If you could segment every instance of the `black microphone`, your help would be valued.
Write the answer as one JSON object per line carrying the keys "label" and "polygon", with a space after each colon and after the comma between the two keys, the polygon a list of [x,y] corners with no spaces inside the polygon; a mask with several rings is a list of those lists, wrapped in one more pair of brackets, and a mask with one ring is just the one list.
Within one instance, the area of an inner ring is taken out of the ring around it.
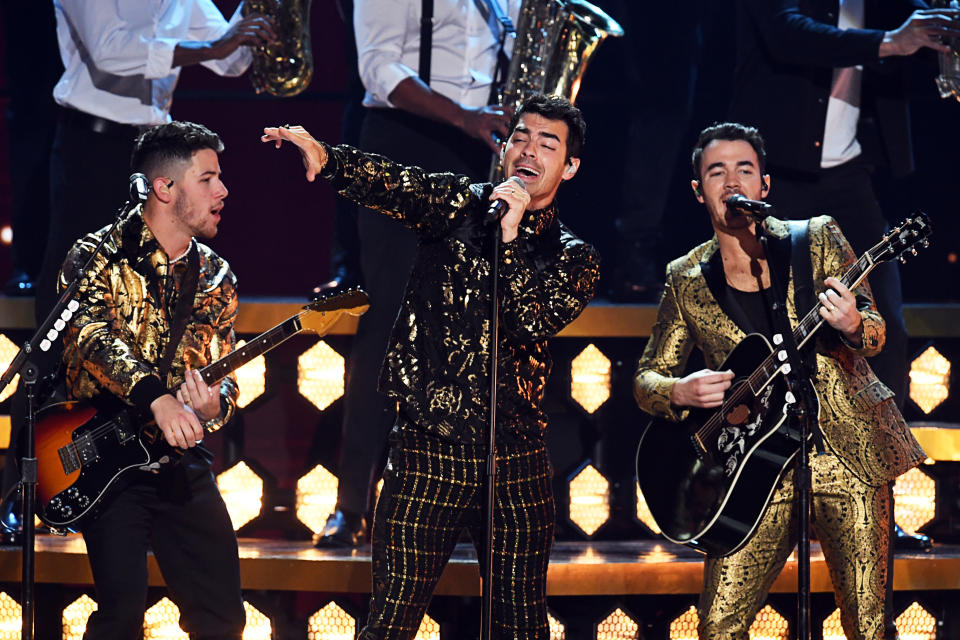
{"label": "black microphone", "polygon": [[736,209],[741,211],[761,220],[772,214],[773,206],[766,202],[762,201],[748,199],[740,194],[734,194],[725,201],[726,206],[730,209]]}
{"label": "black microphone", "polygon": [[[487,219],[492,222],[499,221],[502,217],[508,211],[509,205],[507,202],[501,199],[497,199],[490,206],[487,213]],[[526,187],[522,179],[517,176],[513,176],[508,180],[517,184],[522,190],[526,191]]]}
{"label": "black microphone", "polygon": [[144,174],[139,172],[131,175],[129,181],[129,197],[131,202],[146,202],[150,189],[149,182]]}

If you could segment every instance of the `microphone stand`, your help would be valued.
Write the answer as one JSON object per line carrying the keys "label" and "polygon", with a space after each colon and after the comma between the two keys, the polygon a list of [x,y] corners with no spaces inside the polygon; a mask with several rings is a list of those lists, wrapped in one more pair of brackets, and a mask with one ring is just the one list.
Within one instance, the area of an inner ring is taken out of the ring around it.
{"label": "microphone stand", "polygon": [[25,386],[27,407],[21,437],[23,454],[21,462],[22,511],[21,515],[23,527],[21,593],[22,623],[21,640],[32,640],[34,636],[35,604],[35,505],[38,476],[37,460],[35,456],[35,409],[38,369],[29,357],[38,350],[47,352],[80,305],[74,298],[81,282],[85,279],[92,264],[118,225],[135,206],[132,198],[121,207],[111,227],[102,238],[78,274],[60,296],[52,309],[33,335],[18,352],[0,379],[0,392],[4,389],[18,373],[22,373],[21,379]]}
{"label": "microphone stand", "polygon": [[792,431],[789,436],[799,440],[799,458],[795,473],[795,487],[798,503],[798,595],[797,640],[810,640],[810,541],[811,473],[809,463],[809,441],[811,436],[810,421],[816,419],[816,401],[806,364],[800,354],[786,310],[786,289],[778,282],[777,269],[769,261],[768,236],[764,214],[754,213],[753,217],[756,236],[768,261],[770,280],[771,306],[774,334],[773,338],[774,346],[785,352],[788,366],[783,368],[787,385],[787,428]]}
{"label": "microphone stand", "polygon": [[491,295],[490,386],[488,441],[486,467],[486,495],[484,519],[484,555],[481,559],[481,613],[480,640],[489,640],[492,636],[492,605],[493,545],[496,474],[496,426],[497,404],[499,304],[499,258],[502,232],[500,225],[501,213],[495,217],[490,265],[492,290]]}

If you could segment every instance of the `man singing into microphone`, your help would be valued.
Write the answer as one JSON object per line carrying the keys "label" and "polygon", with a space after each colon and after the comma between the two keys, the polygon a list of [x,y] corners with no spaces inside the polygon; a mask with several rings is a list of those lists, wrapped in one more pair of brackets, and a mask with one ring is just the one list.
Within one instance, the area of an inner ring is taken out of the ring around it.
{"label": "man singing into microphone", "polygon": [[[227,354],[234,347],[234,327],[238,306],[235,278],[226,261],[197,240],[215,237],[227,192],[221,178],[218,154],[224,149],[219,137],[202,125],[177,121],[151,128],[135,140],[131,169],[146,176],[147,186],[132,178],[131,189],[150,190],[145,202],[119,224],[92,265],[75,298],[80,305],[64,333],[64,361],[69,397],[89,401],[106,415],[119,404],[136,407],[145,418],[154,420],[167,444],[186,451],[175,465],[163,466],[154,473],[134,469],[121,478],[102,502],[98,517],[82,528],[96,591],[97,609],[88,620],[85,639],[130,639],[141,637],[148,589],[147,552],[152,550],[173,599],[181,611],[180,626],[194,638],[240,639],[245,625],[236,535],[210,469],[212,453],[200,445],[205,433],[219,429],[233,415],[238,389],[232,377],[208,386],[196,371]],[[78,239],[68,253],[58,280],[61,291],[76,278],[109,226]],[[111,459],[103,458],[98,472],[109,478]]]}
{"label": "man singing into microphone", "polygon": [[[808,220],[808,245],[798,245],[809,252],[798,268],[809,268],[826,325],[817,336],[813,384],[819,399],[819,420],[813,427],[820,455],[812,455],[812,523],[826,558],[845,635],[849,640],[878,640],[896,637],[895,629],[884,630],[885,587],[892,577],[888,571],[890,495],[886,484],[925,458],[896,407],[892,392],[878,380],[863,358],[877,353],[884,345],[884,323],[876,309],[866,280],[852,291],[838,280],[856,259],[834,219],[822,216]],[[785,303],[792,326],[798,322],[794,289],[810,274],[791,273],[791,234],[785,222],[765,216],[771,255],[766,255],[755,235],[756,215],[747,215],[740,209],[759,210],[773,185],[764,171],[766,158],[762,138],[756,129],[726,122],[703,130],[693,152],[693,192],[709,213],[715,236],[669,264],[655,324],[635,376],[635,395],[640,407],[649,413],[678,421],[689,407],[718,408],[735,373],[716,370],[747,333],[761,333],[769,339],[774,332],[770,310],[771,272],[787,293]],[[748,630],[797,540],[793,469],[789,469],[775,487],[755,487],[758,492],[774,491],[771,501],[748,541],[737,551],[722,558],[708,555],[698,610],[700,640],[747,640]],[[685,364],[694,346],[702,351],[708,368],[686,374]]]}
{"label": "man singing into microphone", "polygon": [[[503,238],[499,255],[499,328],[496,509],[494,515],[492,601],[494,638],[545,640],[549,635],[546,602],[546,573],[554,526],[551,468],[544,440],[547,421],[541,405],[551,362],[546,342],[577,316],[592,297],[599,273],[597,253],[558,222],[555,195],[560,184],[576,174],[586,126],[579,111],[562,98],[533,96],[514,114],[500,157],[507,181],[495,187],[449,173],[431,174],[344,146],[332,147],[315,140],[301,127],[265,128],[264,142],[293,142],[301,152],[309,181],[320,174],[342,195],[399,220],[418,235],[418,250],[381,373],[380,390],[398,403],[399,411],[373,527],[373,589],[370,614],[360,639],[414,638],[435,586],[462,531],[468,530],[482,559],[486,434],[488,426],[492,235],[498,226]],[[506,214],[491,223],[489,210],[496,199],[506,202]]]}

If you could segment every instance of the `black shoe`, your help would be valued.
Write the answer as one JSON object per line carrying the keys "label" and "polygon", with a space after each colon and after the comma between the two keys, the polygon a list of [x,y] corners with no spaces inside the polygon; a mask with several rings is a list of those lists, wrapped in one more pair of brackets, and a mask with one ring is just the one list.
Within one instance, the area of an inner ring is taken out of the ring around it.
{"label": "black shoe", "polygon": [[329,516],[322,531],[314,536],[314,547],[319,548],[348,548],[360,546],[366,541],[367,527],[365,517],[338,509]]}
{"label": "black shoe", "polygon": [[11,276],[4,286],[3,291],[5,295],[13,297],[30,296],[35,295],[35,285],[31,278],[24,271],[17,270]]}
{"label": "black shoe", "polygon": [[906,551],[930,551],[932,547],[932,542],[929,536],[922,534],[909,534],[898,525],[894,524],[894,536],[893,545],[895,550]]}

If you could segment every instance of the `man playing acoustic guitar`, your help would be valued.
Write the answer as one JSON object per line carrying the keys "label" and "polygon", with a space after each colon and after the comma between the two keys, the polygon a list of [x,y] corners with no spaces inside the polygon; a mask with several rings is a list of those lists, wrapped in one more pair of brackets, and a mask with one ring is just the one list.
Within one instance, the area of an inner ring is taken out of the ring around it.
{"label": "man playing acoustic guitar", "polygon": [[[884,322],[875,307],[866,280],[851,291],[838,279],[856,259],[835,221],[825,215],[808,221],[808,246],[798,243],[799,250],[809,251],[799,268],[811,269],[824,326],[817,338],[813,384],[819,398],[820,455],[811,456],[812,484],[811,524],[819,539],[829,570],[846,637],[852,640],[887,638],[884,627],[885,593],[889,580],[889,511],[892,507],[887,482],[923,461],[924,455],[896,408],[891,391],[878,380],[863,358],[877,353],[884,345]],[[771,236],[769,261],[755,235],[755,220],[727,203],[736,194],[755,201],[768,195],[771,185],[765,166],[763,141],[756,129],[726,122],[703,130],[693,153],[693,189],[697,200],[706,206],[716,236],[669,264],[657,319],[635,376],[635,394],[640,407],[653,415],[679,421],[693,408],[720,408],[734,380],[734,371],[717,371],[730,352],[751,332],[771,337],[775,332],[769,312],[771,269],[786,292],[787,313],[793,326],[800,315],[793,296],[801,278],[781,256],[789,255],[791,234],[786,223],[769,217],[764,221]],[[792,464],[785,471],[770,487],[748,486],[746,491],[772,495],[744,543],[727,555],[708,553],[698,611],[700,639],[747,640],[748,630],[797,540],[797,515]],[[748,425],[720,434],[725,455],[742,455],[745,447],[727,440],[746,437]],[[685,364],[694,346],[703,352],[707,368],[684,376]],[[730,473],[741,461],[729,456],[720,473]],[[758,388],[756,406],[766,403]],[[786,245],[786,255],[774,249]],[[659,454],[669,459],[671,450]]]}
{"label": "man playing acoustic guitar", "polygon": [[[141,635],[147,595],[147,551],[152,548],[172,597],[181,611],[180,626],[194,638],[240,638],[245,624],[236,536],[210,470],[211,454],[200,445],[205,433],[217,429],[232,416],[238,389],[230,376],[209,387],[196,371],[232,350],[235,342],[233,328],[237,312],[236,280],[226,261],[194,238],[214,238],[228,191],[221,180],[218,154],[224,149],[219,137],[201,125],[174,121],[145,131],[135,143],[131,170],[145,174],[151,186],[147,201],[122,221],[94,263],[76,298],[81,305],[66,328],[64,357],[68,395],[103,405],[120,400],[155,420],[167,444],[185,450],[178,464],[162,466],[153,473],[133,469],[104,501],[99,516],[82,528],[95,583],[98,608],[89,618],[85,638],[137,638]],[[78,240],[66,257],[59,281],[61,291],[77,276],[107,227]]]}

